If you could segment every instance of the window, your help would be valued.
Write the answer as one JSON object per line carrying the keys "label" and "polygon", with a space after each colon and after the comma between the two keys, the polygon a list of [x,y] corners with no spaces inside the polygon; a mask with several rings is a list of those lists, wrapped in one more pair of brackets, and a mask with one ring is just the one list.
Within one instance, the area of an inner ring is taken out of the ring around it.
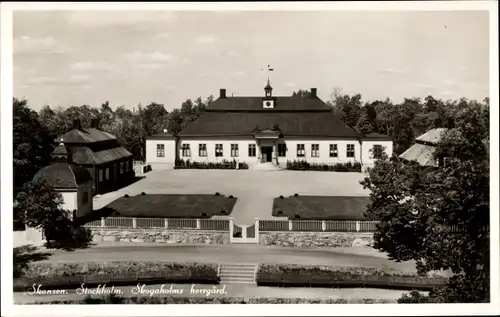
{"label": "window", "polygon": [[88,203],[89,197],[89,193],[87,192],[83,192],[82,195],[82,205],[86,205]]}
{"label": "window", "polygon": [[106,180],[109,180],[110,176],[110,172],[109,168],[106,168],[105,173]]}
{"label": "window", "polygon": [[312,144],[311,147],[311,157],[319,157],[319,144]]}
{"label": "window", "polygon": [[102,182],[104,178],[104,170],[100,169],[99,172],[99,182]]}
{"label": "window", "polygon": [[165,157],[165,145],[163,144],[157,144],[157,157]]}
{"label": "window", "polygon": [[199,157],[207,157],[207,149],[206,144],[199,144]]}
{"label": "window", "polygon": [[239,153],[238,144],[231,144],[231,157],[238,157],[239,155]]}
{"label": "window", "polygon": [[371,158],[375,158],[376,159],[380,157],[380,156],[383,152],[383,146],[381,145],[374,145],[372,149]]}
{"label": "window", "polygon": [[182,144],[182,156],[185,157],[189,157],[191,156],[190,151],[190,144]]}
{"label": "window", "polygon": [[297,144],[297,157],[305,157],[305,145],[303,144]]}
{"label": "window", "polygon": [[337,144],[330,144],[330,150],[329,148],[330,152],[329,150],[330,154],[330,157],[338,157],[338,148]]}
{"label": "window", "polygon": [[347,144],[347,157],[350,158],[354,158],[355,154],[354,149],[354,144]]}
{"label": "window", "polygon": [[120,162],[120,174],[123,174],[123,162]]}
{"label": "window", "polygon": [[278,144],[278,156],[281,157],[285,157],[286,155],[286,144]]}
{"label": "window", "polygon": [[215,156],[218,157],[222,157],[223,155],[223,145],[221,144],[216,144],[215,147]]}
{"label": "window", "polygon": [[254,144],[249,144],[248,151],[248,156],[251,157],[255,157],[256,155],[256,145]]}

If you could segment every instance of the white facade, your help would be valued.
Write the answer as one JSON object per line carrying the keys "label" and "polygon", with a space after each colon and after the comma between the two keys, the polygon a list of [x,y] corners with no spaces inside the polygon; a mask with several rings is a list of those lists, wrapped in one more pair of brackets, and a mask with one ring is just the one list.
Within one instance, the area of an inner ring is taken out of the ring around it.
{"label": "white facade", "polygon": [[[265,163],[267,159],[266,149],[272,152],[272,163],[278,162],[280,166],[285,166],[288,161],[300,160],[315,164],[327,164],[331,165],[339,163],[358,162],[368,166],[373,166],[374,161],[370,152],[374,145],[383,145],[388,156],[392,155],[392,141],[361,141],[354,139],[350,140],[330,139],[304,139],[300,138],[290,139],[261,139],[257,140],[252,138],[224,139],[215,137],[194,139],[181,139],[178,143],[178,158],[185,161],[198,162],[220,162],[224,160],[228,161],[245,162],[250,166]],[[151,164],[153,169],[173,168],[175,163],[175,141],[170,139],[162,140],[155,139],[146,141],[146,158],[147,164]],[[286,153],[279,153],[280,144],[286,144]],[[255,157],[249,150],[250,145],[255,146]],[[216,155],[216,146],[222,149],[221,155]],[[163,157],[162,153],[161,148],[166,149]]]}
{"label": "white facade", "polygon": [[166,140],[152,139],[151,141],[149,138],[146,142],[146,164],[151,165],[154,170],[173,169],[175,162],[176,143],[174,139],[164,139]]}
{"label": "white facade", "polygon": [[[63,204],[62,209],[67,210],[71,218],[75,217],[81,217],[93,211],[92,185],[91,181],[87,182],[87,183],[80,185],[77,191],[69,191],[71,192],[63,191],[59,191],[62,196],[63,200]],[[72,211],[76,211],[75,215]]]}
{"label": "white facade", "polygon": [[373,157],[372,150],[376,145],[380,145],[384,148],[384,152],[389,156],[387,157],[391,157],[393,152],[393,143],[392,141],[382,140],[365,140],[363,141],[362,142],[362,149],[361,153],[362,157],[363,169],[367,168],[368,167],[373,167],[375,160]]}

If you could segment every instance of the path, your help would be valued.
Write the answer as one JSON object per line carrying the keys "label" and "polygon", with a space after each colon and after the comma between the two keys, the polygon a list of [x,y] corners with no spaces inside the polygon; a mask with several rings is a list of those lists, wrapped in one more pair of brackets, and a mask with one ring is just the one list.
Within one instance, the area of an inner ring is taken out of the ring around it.
{"label": "path", "polygon": [[[308,298],[315,299],[319,298],[344,299],[351,301],[365,299],[381,299],[394,301],[408,291],[362,288],[339,289],[331,288],[289,288],[267,287],[260,287],[255,285],[241,284],[213,285],[201,284],[197,284],[193,286],[191,284],[164,284],[163,289],[168,290],[172,287],[177,294],[169,294],[167,293],[151,295],[157,297],[165,297],[169,296],[178,297],[199,297],[207,295],[195,294],[197,291],[191,291],[192,286],[195,290],[204,289],[224,289],[226,295],[210,295],[210,297],[220,297],[267,298]],[[23,292],[18,292],[14,293],[14,304],[25,304],[43,301],[68,300],[82,300],[85,296],[77,294],[75,289],[69,289],[66,295],[34,295]],[[141,294],[137,294],[136,286],[125,286],[115,287],[115,290],[119,290],[123,292],[123,297],[144,296],[148,296],[153,289],[160,290],[162,285],[149,285],[145,286],[146,291]],[[181,289],[183,294],[178,294]]]}
{"label": "path", "polygon": [[383,254],[375,250],[366,248],[338,248],[327,250],[322,249],[288,248],[271,246],[251,245],[161,245],[150,243],[103,242],[87,249],[80,249],[70,252],[59,250],[47,250],[53,255],[41,262],[71,262],[94,261],[111,261],[115,260],[128,261],[156,261],[179,262],[232,263],[272,263],[337,266],[342,267],[364,267],[387,268],[411,272],[415,272],[415,265],[411,262],[398,263],[390,260]]}
{"label": "path", "polygon": [[361,173],[325,172],[307,171],[290,171],[220,170],[164,170],[148,172],[145,178],[117,191],[94,197],[94,209],[98,209],[127,194],[132,195],[137,195],[143,192],[151,194],[214,194],[218,192],[227,196],[232,195],[239,198],[231,215],[235,220],[235,224],[248,225],[253,224],[256,217],[263,220],[276,219],[272,217],[272,209],[273,199],[281,195],[288,196],[298,193],[302,195],[359,196],[368,196],[368,191],[363,189],[359,182],[365,175]]}

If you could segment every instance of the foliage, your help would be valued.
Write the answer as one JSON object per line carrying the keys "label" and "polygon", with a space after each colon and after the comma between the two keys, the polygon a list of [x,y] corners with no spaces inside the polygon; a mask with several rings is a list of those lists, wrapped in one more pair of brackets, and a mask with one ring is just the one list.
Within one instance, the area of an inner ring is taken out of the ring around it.
{"label": "foliage", "polygon": [[27,182],[16,197],[17,203],[14,208],[14,212],[19,214],[22,218],[23,222],[29,227],[33,228],[51,230],[49,229],[57,228],[60,224],[64,223],[67,218],[67,212],[62,209],[63,199],[60,193],[54,191],[51,185],[47,182],[43,180],[36,180],[38,181]]}
{"label": "foliage", "polygon": [[[290,275],[294,274],[295,275],[311,274],[327,276],[338,273],[347,273],[351,275],[361,275],[384,276],[403,276],[416,277],[419,275],[415,272],[401,271],[385,268],[352,267],[323,266],[313,265],[287,264],[260,264],[258,270],[261,273],[277,273]],[[441,276],[433,274],[435,275],[427,275],[430,277],[438,278]]]}
{"label": "foliage", "polygon": [[18,191],[22,189],[23,185],[31,180],[39,169],[47,165],[51,162],[51,154],[53,150],[53,141],[54,135],[49,132],[39,121],[39,115],[28,107],[26,100],[19,100],[15,98],[13,100],[13,159],[14,197],[17,196]]}
{"label": "foliage", "polygon": [[[375,242],[374,247],[388,253],[390,257],[398,261],[416,260],[418,271],[422,273],[435,270],[451,270],[455,275],[449,282],[446,288],[430,294],[431,300],[443,302],[480,302],[489,300],[489,153],[489,104],[470,102],[456,113],[453,128],[444,133],[436,148],[435,157],[442,163],[438,168],[424,169],[416,164],[404,164],[395,157],[389,160],[377,160],[374,167],[362,183],[364,187],[371,190],[371,202],[368,206],[367,215],[369,219],[381,221],[374,236]],[[457,226],[460,230],[449,230]]]}
{"label": "foliage", "polygon": [[248,164],[244,162],[236,162],[236,160],[231,161],[223,160],[220,162],[212,163],[214,162],[191,162],[189,159],[185,161],[182,158],[176,161],[175,169],[237,169],[237,165],[239,169],[248,169]]}
{"label": "foliage", "polygon": [[21,277],[31,278],[44,277],[71,276],[107,276],[132,275],[139,276],[149,274],[159,274],[159,276],[186,276],[217,276],[217,264],[193,263],[185,262],[187,263],[148,261],[112,261],[110,262],[88,262],[66,263],[31,263],[23,273]]}
{"label": "foliage", "polygon": [[304,170],[325,171],[348,172],[361,172],[361,163],[357,162],[338,163],[333,165],[323,164],[308,163],[307,161],[299,160],[297,161],[287,161],[286,169],[291,170]]}

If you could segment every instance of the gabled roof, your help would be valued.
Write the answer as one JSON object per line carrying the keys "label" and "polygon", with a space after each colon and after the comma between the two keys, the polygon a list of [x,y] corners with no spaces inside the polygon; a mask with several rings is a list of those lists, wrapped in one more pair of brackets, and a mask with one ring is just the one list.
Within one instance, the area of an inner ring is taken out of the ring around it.
{"label": "gabled roof", "polygon": [[249,97],[235,97],[217,98],[211,106],[206,109],[206,111],[259,111],[267,112],[282,111],[331,111],[330,107],[320,99],[316,97],[287,96],[273,97],[275,104],[274,108],[264,109],[262,104],[264,97],[253,96]]}
{"label": "gabled roof", "polygon": [[90,148],[85,146],[69,146],[68,148],[71,155],[71,162],[76,164],[85,165],[98,165],[122,159],[129,158],[133,156],[129,151],[122,147],[116,147],[108,149],[98,151],[94,151]]}
{"label": "gabled roof", "polygon": [[416,139],[417,143],[419,141],[434,144],[438,143],[443,133],[449,129],[443,128],[436,128],[434,129],[430,130],[417,138]]}
{"label": "gabled roof", "polygon": [[416,143],[403,153],[399,157],[407,161],[413,161],[417,163],[422,166],[437,166],[435,159],[434,160],[435,147],[428,145]]}
{"label": "gabled roof", "polygon": [[323,112],[304,112],[300,113],[292,112],[264,112],[205,112],[195,121],[188,124],[184,130],[178,134],[180,137],[191,136],[233,136],[238,135],[253,136],[257,127],[260,131],[268,129],[272,129],[277,125],[285,137],[294,136],[358,138],[360,135],[352,129],[346,126],[338,116],[334,115],[331,111]]}
{"label": "gabled roof", "polygon": [[162,132],[146,137],[147,140],[153,140],[157,139],[160,140],[175,139],[175,137],[172,133],[166,132]]}
{"label": "gabled roof", "polygon": [[55,140],[57,143],[62,142],[69,144],[73,143],[82,144],[99,142],[103,141],[116,140],[115,136],[111,134],[96,128],[82,128],[78,129],[73,129],[64,134]]}
{"label": "gabled roof", "polygon": [[384,140],[391,141],[392,139],[388,136],[383,134],[377,133],[373,132],[375,133],[370,133],[363,136],[362,139],[365,140]]}
{"label": "gabled roof", "polygon": [[92,180],[91,176],[88,171],[84,168],[68,164],[67,162],[55,162],[39,170],[35,175],[33,179],[35,181],[46,181],[54,187],[54,189],[72,189],[70,190],[78,189],[78,186]]}

